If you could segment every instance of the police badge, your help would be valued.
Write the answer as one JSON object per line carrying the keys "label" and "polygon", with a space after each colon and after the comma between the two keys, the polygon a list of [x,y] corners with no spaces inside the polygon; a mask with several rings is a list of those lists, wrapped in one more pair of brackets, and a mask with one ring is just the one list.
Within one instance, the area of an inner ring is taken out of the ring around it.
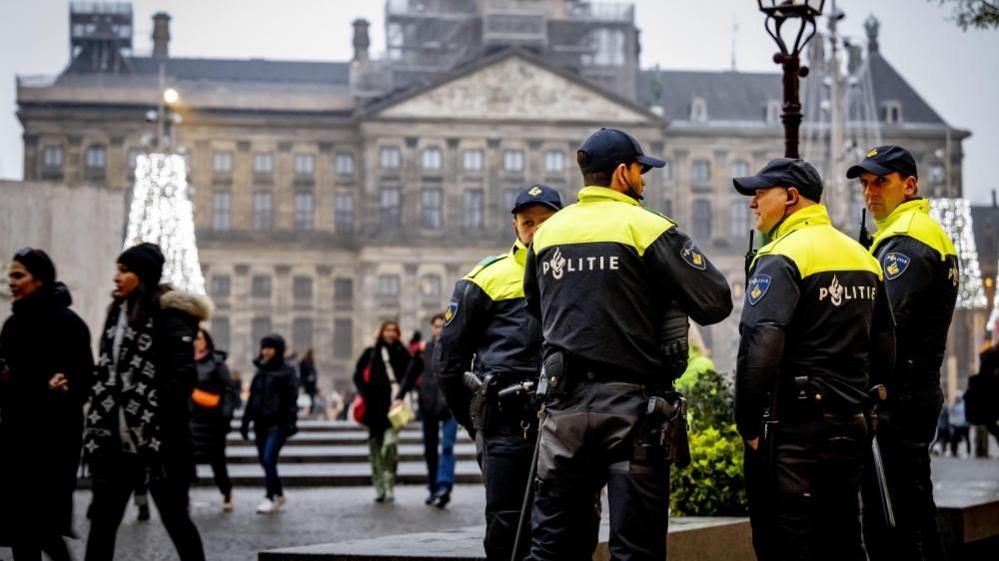
{"label": "police badge", "polygon": [[771,278],[769,275],[761,274],[757,274],[752,277],[748,283],[746,293],[749,304],[753,306],[757,304],[766,294],[771,284]]}
{"label": "police badge", "polygon": [[455,298],[452,298],[446,311],[444,315],[445,326],[449,325],[456,316],[458,312],[459,301]]}

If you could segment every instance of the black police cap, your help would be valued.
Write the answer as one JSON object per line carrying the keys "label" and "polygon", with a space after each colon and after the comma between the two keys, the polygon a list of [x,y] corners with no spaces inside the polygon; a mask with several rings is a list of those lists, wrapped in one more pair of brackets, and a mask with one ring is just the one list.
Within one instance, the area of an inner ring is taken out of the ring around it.
{"label": "black police cap", "polygon": [[516,198],[514,206],[511,211],[514,214],[524,207],[534,204],[540,204],[551,208],[556,211],[562,210],[562,200],[559,192],[553,188],[542,184],[534,184],[521,190]]}
{"label": "black police cap", "polygon": [[816,169],[809,163],[801,159],[777,158],[768,163],[759,173],[753,176],[732,178],[735,189],[741,194],[748,196],[753,196],[756,190],[778,186],[783,187],[795,187],[801,195],[816,202],[820,200],[823,189],[822,181]]}
{"label": "black police cap", "polygon": [[578,152],[586,155],[580,166],[582,173],[588,173],[612,170],[622,163],[627,164],[638,162],[643,165],[643,173],[654,167],[659,168],[666,166],[664,161],[646,155],[638,141],[626,132],[616,129],[602,128],[591,136],[579,147]]}
{"label": "black police cap", "polygon": [[858,177],[861,173],[868,172],[880,177],[886,176],[897,172],[904,177],[917,176],[917,170],[915,160],[909,151],[899,146],[893,145],[886,145],[871,149],[866,155],[865,159],[847,170],[846,177],[850,179]]}

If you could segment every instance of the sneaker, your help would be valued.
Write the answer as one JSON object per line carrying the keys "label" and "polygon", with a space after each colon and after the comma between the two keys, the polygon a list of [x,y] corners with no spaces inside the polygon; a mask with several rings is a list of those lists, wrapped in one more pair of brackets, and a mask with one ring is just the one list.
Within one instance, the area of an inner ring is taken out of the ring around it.
{"label": "sneaker", "polygon": [[139,505],[138,510],[138,515],[137,517],[138,521],[149,521],[150,517],[150,510],[148,505]]}
{"label": "sneaker", "polygon": [[386,490],[385,497],[385,501],[388,502],[393,502],[394,500],[394,489],[390,488]]}
{"label": "sneaker", "polygon": [[283,495],[277,495],[274,500],[275,504],[275,510],[279,509],[283,507],[284,507],[287,502],[287,501]]}
{"label": "sneaker", "polygon": [[264,498],[259,504],[256,510],[257,513],[264,514],[268,514],[277,512],[277,505],[270,499]]}
{"label": "sneaker", "polygon": [[425,505],[431,505],[436,501],[437,497],[435,493],[431,492],[425,500]]}
{"label": "sneaker", "polygon": [[378,493],[375,498],[374,501],[378,503],[381,503],[385,501],[385,494],[383,493]]}
{"label": "sneaker", "polygon": [[224,512],[232,512],[234,509],[234,504],[233,499],[231,493],[224,496],[222,508]]}
{"label": "sneaker", "polygon": [[450,501],[450,491],[445,491],[441,493],[434,497],[433,505],[443,510]]}

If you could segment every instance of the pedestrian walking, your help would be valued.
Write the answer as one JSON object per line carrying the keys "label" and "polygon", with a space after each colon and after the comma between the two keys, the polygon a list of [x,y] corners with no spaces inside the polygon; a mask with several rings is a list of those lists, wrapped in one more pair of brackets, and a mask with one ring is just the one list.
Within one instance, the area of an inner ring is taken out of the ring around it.
{"label": "pedestrian walking", "polygon": [[399,393],[401,379],[408,367],[411,356],[400,341],[401,332],[398,324],[393,321],[382,321],[374,345],[365,349],[358,358],[353,379],[358,393],[364,401],[364,412],[360,422],[369,429],[369,450],[373,484],[376,502],[394,501],[394,488],[397,474],[399,429],[393,427],[388,417],[393,397]]}
{"label": "pedestrian walking", "polygon": [[[681,374],[687,358],[687,316],[705,326],[722,320],[732,312],[731,292],[725,278],[673,221],[640,205],[645,189],[643,174],[666,163],[643,153],[640,142],[622,130],[602,129],[590,136],[576,152],[585,187],[579,192],[577,203],[554,215],[537,229],[527,256],[524,283],[528,311],[540,319],[544,338],[543,383],[547,385],[546,416],[541,425],[529,559],[539,561],[590,558],[597,538],[593,507],[602,487],[607,486],[610,525],[609,548],[612,559],[665,560],[670,466],[682,444],[670,422],[683,407],[672,391],[673,380]],[[675,340],[662,338],[663,326],[674,327],[668,317],[682,320]]]}
{"label": "pedestrian walking", "polygon": [[244,412],[240,431],[244,440],[249,440],[249,431],[252,425],[259,460],[265,475],[265,495],[255,511],[261,514],[277,513],[286,503],[278,468],[280,452],[289,437],[297,433],[298,397],[298,381],[294,366],[284,356],[286,348],[284,339],[279,334],[270,334],[261,339],[259,356],[253,361],[257,371],[251,383],[249,395]]}
{"label": "pedestrian walking", "polygon": [[189,401],[198,377],[192,348],[199,322],[208,318],[211,306],[204,298],[159,284],[165,259],[158,245],[143,242],[124,251],[118,258],[114,293],[101,338],[97,377],[91,389],[84,440],[85,458],[92,470],[93,508],[85,561],[109,561],[113,558],[117,531],[129,499],[140,477],[148,481],[148,488],[165,527],[182,561],[203,561],[205,557],[201,538],[189,515],[189,489],[194,473],[189,422]]}
{"label": "pedestrian walking", "polygon": [[[934,455],[946,455],[947,449],[951,439],[950,413],[948,408],[942,407],[938,417],[936,433],[934,440],[930,443],[930,452]],[[939,444],[939,450],[936,448]]]}
{"label": "pedestrian walking", "polygon": [[407,393],[417,386],[420,416],[423,432],[424,455],[427,467],[429,493],[425,503],[443,508],[450,502],[450,495],[455,481],[455,460],[454,449],[457,432],[457,423],[450,411],[440,389],[436,364],[433,358],[444,324],[444,314],[435,314],[431,321],[431,339],[425,343],[411,343],[411,349],[416,351],[410,363],[396,398],[397,402],[406,399]]}
{"label": "pedestrian walking", "polygon": [[[452,413],[474,438],[486,492],[484,546],[488,560],[509,561],[514,551],[524,494],[527,488],[538,427],[536,410],[529,391],[517,391],[526,383],[536,383],[540,367],[542,338],[539,321],[525,309],[524,289],[525,267],[528,249],[537,228],[563,207],[559,192],[545,185],[534,184],[521,190],[513,203],[511,226],[516,238],[507,254],[485,258],[462,279],[456,283],[445,318],[442,334],[435,351],[440,384]],[[517,549],[517,559],[522,558],[528,551],[527,531],[522,531],[523,537]],[[464,375],[470,368],[480,388],[473,390],[468,385]]]}
{"label": "pedestrian walking", "polygon": [[962,440],[965,444],[965,457],[971,457],[970,427],[965,414],[965,404],[962,393],[959,391],[955,396],[954,402],[949,408],[950,438],[950,442],[951,455],[954,457],[959,457],[958,447]]}
{"label": "pedestrian walking", "polygon": [[211,466],[215,483],[223,498],[223,511],[233,511],[232,486],[228,473],[226,459],[226,435],[230,432],[234,413],[239,401],[239,383],[233,380],[226,365],[226,352],[215,348],[214,340],[206,329],[199,329],[194,345],[195,358],[198,378],[191,400],[191,429],[195,464],[206,463]]}
{"label": "pedestrian walking", "polygon": [[735,414],[737,427],[746,444],[744,466],[755,552],[758,560],[813,559],[864,561],[858,497],[868,439],[864,412],[872,373],[889,372],[894,354],[893,327],[879,265],[865,248],[833,227],[825,207],[820,204],[822,181],[814,166],[800,159],[779,158],[768,163],[757,175],[732,179],[738,193],[752,197],[750,207],[756,214],[756,227],[770,241],[760,248],[750,268],[740,326],[741,337],[737,359]]}
{"label": "pedestrian walking", "polygon": [[[868,207],[878,227],[869,250],[884,270],[885,286],[896,324],[897,357],[895,369],[886,377],[887,401],[880,405],[878,438],[895,513],[895,528],[888,527],[878,509],[864,509],[865,542],[871,561],[902,559],[941,560],[945,555],[937,526],[930,469],[929,444],[934,438],[938,416],[944,400],[940,372],[944,357],[948,332],[955,307],[960,277],[958,258],[954,245],[941,225],[931,217],[929,201],[920,197],[916,164],[911,153],[901,146],[881,146],[870,150],[862,161],[848,169],[847,178],[858,178]],[[864,487],[864,505],[876,505],[879,492],[872,476],[867,476]]]}
{"label": "pedestrian walking", "polygon": [[309,348],[306,352],[303,358],[299,363],[298,367],[299,371],[299,379],[305,394],[309,399],[309,416],[312,417],[316,416],[317,410],[316,398],[317,394],[317,373],[316,369],[313,349]]}
{"label": "pedestrian walking", "polygon": [[68,561],[70,556],[62,536],[73,536],[73,500],[83,427],[83,407],[92,380],[93,368],[89,331],[84,322],[69,307],[73,302],[68,288],[57,279],[55,266],[44,250],[25,248],[15,254],[9,268],[8,285],[13,300],[12,313],[0,330],[0,459],[0,540],[0,544],[11,545],[15,561],[40,561],[42,550],[54,561]]}

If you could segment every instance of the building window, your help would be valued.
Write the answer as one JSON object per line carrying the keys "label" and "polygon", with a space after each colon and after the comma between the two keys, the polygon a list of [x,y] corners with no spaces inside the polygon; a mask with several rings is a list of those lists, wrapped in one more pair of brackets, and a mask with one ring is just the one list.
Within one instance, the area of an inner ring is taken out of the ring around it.
{"label": "building window", "polygon": [[938,163],[928,165],[928,175],[929,183],[934,186],[943,185],[946,181],[946,174],[944,166]]}
{"label": "building window", "polygon": [[422,221],[423,227],[429,229],[440,229],[443,224],[443,191],[439,188],[426,188],[422,190],[421,199]]}
{"label": "building window", "polygon": [[398,275],[390,274],[378,275],[378,281],[376,293],[377,296],[385,298],[391,298],[398,297],[400,293],[400,278]]}
{"label": "building window", "polygon": [[703,123],[708,120],[708,116],[706,102],[703,98],[693,98],[691,103],[690,116],[691,121],[699,123]]}
{"label": "building window", "polygon": [[137,160],[139,156],[145,154],[145,150],[138,148],[132,148],[128,150],[127,155],[126,154],[128,168],[131,173],[130,175],[134,175],[134,173],[137,167]]}
{"label": "building window", "polygon": [[477,149],[465,150],[462,155],[463,167],[463,171],[474,171],[472,172],[482,171],[484,167],[484,154],[483,150]]}
{"label": "building window", "polygon": [[692,206],[692,236],[695,242],[702,243],[708,243],[711,239],[712,226],[711,223],[711,204],[709,200],[703,199],[694,199]]}
{"label": "building window", "polygon": [[692,182],[696,184],[700,183],[701,184],[709,182],[711,178],[710,167],[710,161],[706,160],[694,160],[692,164],[692,171],[691,176]]}
{"label": "building window", "polygon": [[229,349],[231,339],[229,318],[225,317],[216,316],[212,318],[210,325],[211,335],[216,349],[223,351]]}
{"label": "building window", "polygon": [[902,122],[902,107],[900,103],[896,101],[887,101],[883,103],[884,111],[884,122],[887,124],[898,124]]}
{"label": "building window", "polygon": [[732,163],[732,178],[745,177],[750,175],[750,166],[748,162],[742,160],[738,160]]}
{"label": "building window", "polygon": [[382,227],[396,228],[401,225],[401,193],[399,187],[383,187],[380,192],[379,209],[380,209],[379,222]]}
{"label": "building window", "polygon": [[311,318],[295,318],[292,323],[292,349],[301,356],[314,346],[313,321]]}
{"label": "building window", "polygon": [[63,150],[62,146],[54,145],[43,147],[42,158],[43,167],[50,170],[61,169],[63,165]]}
{"label": "building window", "polygon": [[295,227],[297,231],[309,231],[313,229],[314,213],[314,197],[312,192],[299,192],[295,194]]}
{"label": "building window", "polygon": [[353,349],[352,326],[352,321],[350,318],[334,319],[334,329],[333,354],[335,358],[347,359],[352,358]]}
{"label": "building window", "polygon": [[662,167],[660,172],[663,183],[667,183],[672,182],[673,178],[673,168],[671,160],[665,159],[664,162],[664,166]]}
{"label": "building window", "polygon": [[230,229],[231,205],[231,194],[227,191],[214,191],[212,198],[212,226],[214,231],[226,231]]}
{"label": "building window", "polygon": [[223,275],[214,275],[211,277],[210,290],[211,298],[228,298],[231,290],[231,281],[229,276]]}
{"label": "building window", "polygon": [[272,206],[272,194],[269,192],[256,192],[253,196],[253,227],[257,230],[271,230],[273,219]]}
{"label": "building window", "polygon": [[774,100],[768,100],[764,107],[764,118],[766,123],[771,126],[780,124],[780,120],[782,109],[782,105],[780,101]]}
{"label": "building window", "polygon": [[296,276],[293,280],[293,297],[296,302],[311,302],[313,295],[313,282],[312,278],[303,276]]}
{"label": "building window", "polygon": [[251,326],[251,342],[250,349],[254,349],[254,353],[258,349],[261,341],[265,336],[269,335],[273,332],[272,328],[271,319],[268,317],[258,317],[252,319]]}
{"label": "building window", "polygon": [[272,174],[274,167],[274,161],[272,153],[258,153],[254,155],[253,170],[255,174]]}
{"label": "building window", "polygon": [[[516,201],[519,191],[518,189],[505,189],[503,192],[503,208],[504,212],[508,212],[512,211],[516,203]],[[503,228],[507,228],[507,224],[502,224]]]}
{"label": "building window", "polygon": [[441,150],[437,148],[426,148],[422,154],[422,168],[427,171],[439,171],[442,167],[443,159]]}
{"label": "building window", "polygon": [[673,200],[668,198],[663,200],[663,213],[668,217],[672,218],[673,214]]}
{"label": "building window", "polygon": [[272,293],[272,284],[271,277],[266,275],[254,275],[251,280],[251,295],[255,298],[270,298]]}
{"label": "building window", "polygon": [[213,156],[213,161],[212,168],[214,173],[219,174],[229,174],[232,170],[232,153],[227,151],[216,151]]}
{"label": "building window", "polygon": [[730,212],[731,234],[732,238],[740,238],[748,234],[749,228],[749,214],[748,201],[741,197],[731,201]]}
{"label": "building window", "polygon": [[355,170],[354,154],[346,153],[337,153],[335,161],[335,170],[337,174],[345,176],[354,174]]}
{"label": "building window", "polygon": [[315,171],[315,156],[311,154],[296,154],[295,159],[295,174],[299,176],[313,176]]}
{"label": "building window", "polygon": [[482,228],[484,223],[483,208],[484,198],[482,189],[474,188],[476,189],[466,189],[464,192],[464,204],[463,206],[464,212],[463,216],[465,229],[472,230],[478,230]]}
{"label": "building window", "polygon": [[103,171],[106,165],[106,151],[104,145],[92,145],[87,148],[85,155],[85,166],[88,171]]}
{"label": "building window", "polygon": [[545,171],[549,173],[560,173],[564,171],[565,167],[565,157],[564,152],[555,150],[546,151],[544,159]]}
{"label": "building window", "polygon": [[523,172],[524,168],[524,152],[521,150],[508,150],[504,152],[504,170],[508,172]]}
{"label": "building window", "polygon": [[354,233],[354,214],[353,195],[350,193],[338,193],[335,198],[335,210],[334,215],[335,227],[336,233],[347,234]]}
{"label": "building window", "polygon": [[420,281],[420,293],[425,299],[430,300],[439,299],[442,292],[442,281],[440,276],[436,274],[427,274],[422,277]]}
{"label": "building window", "polygon": [[379,161],[381,169],[386,170],[398,170],[401,166],[401,152],[399,148],[395,147],[384,147],[380,149]]}
{"label": "building window", "polygon": [[334,300],[341,302],[352,302],[353,298],[353,280],[349,278],[336,278],[334,281]]}

